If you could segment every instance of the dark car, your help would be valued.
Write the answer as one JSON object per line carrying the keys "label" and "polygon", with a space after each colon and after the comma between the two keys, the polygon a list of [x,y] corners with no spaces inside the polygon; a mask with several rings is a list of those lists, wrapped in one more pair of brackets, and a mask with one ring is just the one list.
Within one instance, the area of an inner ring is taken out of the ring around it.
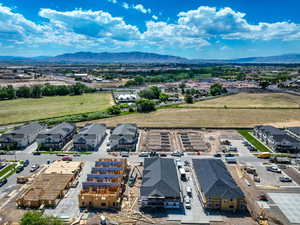
{"label": "dark car", "polygon": [[170,154],[172,155],[170,156],[180,157],[184,155],[184,153],[180,152],[174,152]]}
{"label": "dark car", "polygon": [[68,156],[64,156],[62,159],[62,161],[72,161],[73,159],[72,158]]}
{"label": "dark car", "polygon": [[215,154],[214,153],[214,157],[218,157],[219,158],[223,156],[219,153]]}
{"label": "dark car", "polygon": [[165,153],[160,153],[160,157],[167,157],[167,154]]}
{"label": "dark car", "polygon": [[23,171],[24,169],[25,168],[21,165],[19,165],[18,167],[17,165],[16,172],[17,173],[19,173]]}
{"label": "dark car", "polygon": [[33,154],[34,155],[40,155],[42,154],[38,151],[34,151]]}
{"label": "dark car", "polygon": [[29,160],[25,160],[23,164],[24,167],[27,167],[29,164],[30,163]]}
{"label": "dark car", "polygon": [[124,152],[120,154],[122,155],[120,156],[125,157],[129,157],[129,153],[128,152]]}
{"label": "dark car", "polygon": [[7,178],[4,178],[0,180],[0,187],[1,187],[7,183]]}

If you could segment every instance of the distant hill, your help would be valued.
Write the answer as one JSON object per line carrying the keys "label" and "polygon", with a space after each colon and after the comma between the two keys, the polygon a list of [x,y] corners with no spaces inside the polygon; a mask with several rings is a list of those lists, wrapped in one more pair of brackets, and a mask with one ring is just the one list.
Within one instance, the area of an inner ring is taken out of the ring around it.
{"label": "distant hill", "polygon": [[44,56],[36,57],[24,57],[4,56],[0,56],[0,62],[5,63],[85,63],[89,64],[102,63],[192,63],[190,64],[199,63],[264,63],[300,63],[300,54],[290,54],[274,56],[262,57],[254,57],[231,59],[226,60],[220,59],[191,59],[191,60],[181,57],[174,56],[170,55],[164,55],[152,53],[140,52],[122,52],[116,53],[104,52],[100,53],[86,52],[78,52],[76,53],[68,53],[51,57]]}
{"label": "distant hill", "polygon": [[70,62],[93,63],[180,63],[188,61],[187,59],[180,57],[152,53],[136,52],[126,52],[114,53],[104,52],[100,53],[84,52],[79,52],[73,53],[64,54],[44,59],[50,62]]}

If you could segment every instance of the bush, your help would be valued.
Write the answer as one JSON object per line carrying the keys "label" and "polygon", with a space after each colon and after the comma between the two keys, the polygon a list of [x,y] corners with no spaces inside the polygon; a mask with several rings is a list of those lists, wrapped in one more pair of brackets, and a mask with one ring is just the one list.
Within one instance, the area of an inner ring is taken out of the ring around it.
{"label": "bush", "polygon": [[142,98],[136,101],[137,111],[140,112],[148,112],[155,111],[155,102],[151,100]]}
{"label": "bush", "polygon": [[42,216],[44,215],[40,212],[37,212],[31,211],[26,213],[25,213],[21,219],[21,225],[62,225],[64,224],[63,221],[55,217],[51,216]]}
{"label": "bush", "polygon": [[186,95],[185,98],[185,102],[189,104],[193,104],[193,99],[192,95]]}
{"label": "bush", "polygon": [[119,106],[115,105],[110,107],[107,109],[108,114],[113,115],[119,115],[121,112],[121,110]]}

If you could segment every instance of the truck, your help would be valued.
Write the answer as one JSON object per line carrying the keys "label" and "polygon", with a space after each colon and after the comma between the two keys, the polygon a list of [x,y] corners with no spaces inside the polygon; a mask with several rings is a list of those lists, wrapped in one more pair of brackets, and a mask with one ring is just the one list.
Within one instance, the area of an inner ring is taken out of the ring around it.
{"label": "truck", "polygon": [[17,179],[17,183],[20,184],[24,184],[28,182],[29,178],[26,176],[18,176]]}
{"label": "truck", "polygon": [[187,179],[186,173],[184,168],[179,168],[180,177],[182,181],[186,181]]}

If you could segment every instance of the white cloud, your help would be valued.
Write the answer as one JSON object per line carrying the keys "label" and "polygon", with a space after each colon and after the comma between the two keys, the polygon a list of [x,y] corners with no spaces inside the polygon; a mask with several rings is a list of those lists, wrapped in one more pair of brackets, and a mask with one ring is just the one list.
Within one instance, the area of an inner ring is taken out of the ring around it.
{"label": "white cloud", "polygon": [[[159,21],[157,15],[152,15],[153,21],[146,21],[146,31],[141,32],[138,27],[126,23],[123,18],[112,16],[109,12],[76,9],[72,11],[59,11],[51,9],[41,9],[38,15],[48,20],[40,25],[27,19],[23,15],[13,12],[13,9],[0,5],[0,43],[2,46],[37,44],[43,44],[47,43],[68,46],[74,46],[74,48],[83,49],[89,48],[96,49],[110,48],[114,49],[126,46],[130,48],[134,46],[149,47],[152,49],[183,49],[188,48],[199,49],[210,45],[210,41],[214,38],[218,38],[218,40],[227,39],[272,40],[276,39],[285,41],[294,40],[300,40],[300,25],[292,22],[281,22],[267,23],[261,22],[256,24],[252,24],[247,21],[245,14],[228,8],[217,9],[212,7],[199,7],[198,9],[178,13],[178,20],[174,23]],[[151,11],[140,4],[131,6],[124,2],[123,7],[138,10],[144,13],[150,13]],[[225,50],[228,46],[224,46],[219,48]]]}
{"label": "white cloud", "polygon": [[147,13],[151,13],[151,9],[148,8],[147,10],[142,4],[136,4],[138,5],[134,5],[133,8],[136,9],[136,10],[141,12],[145,14]]}
{"label": "white cloud", "polygon": [[130,8],[129,4],[125,2],[123,2],[122,6],[124,7],[122,8],[129,9]]}
{"label": "white cloud", "polygon": [[152,15],[152,19],[157,20],[158,20],[158,16],[154,15]]}
{"label": "white cloud", "polygon": [[118,1],[116,0],[108,0],[108,2],[110,2],[114,4],[118,3]]}

